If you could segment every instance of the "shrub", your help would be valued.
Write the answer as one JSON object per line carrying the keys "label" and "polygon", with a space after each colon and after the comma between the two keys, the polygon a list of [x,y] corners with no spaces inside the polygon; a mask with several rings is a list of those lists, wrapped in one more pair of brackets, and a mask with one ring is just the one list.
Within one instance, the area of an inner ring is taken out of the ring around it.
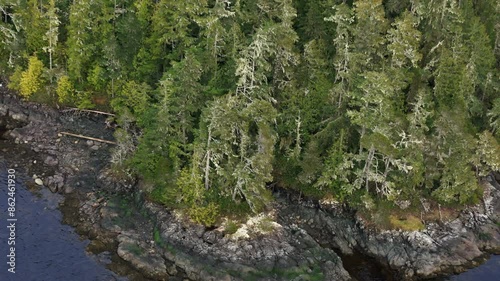
{"label": "shrub", "polygon": [[215,203],[211,202],[204,206],[198,206],[194,203],[190,208],[188,212],[190,217],[194,222],[205,225],[206,226],[211,226],[215,225],[216,222],[219,215],[219,208]]}
{"label": "shrub", "polygon": [[8,88],[15,91],[19,91],[20,89],[21,78],[22,76],[23,71],[21,67],[17,66],[16,67],[14,73],[10,76],[9,81]]}
{"label": "shrub", "polygon": [[224,231],[225,233],[230,235],[236,233],[239,228],[239,224],[234,221],[228,221],[225,227]]}
{"label": "shrub", "polygon": [[80,94],[79,92],[76,98],[76,104],[79,109],[90,109],[95,108],[95,104],[92,101],[92,94],[89,92],[81,92]]}
{"label": "shrub", "polygon": [[68,76],[64,75],[59,78],[57,85],[56,92],[58,97],[58,101],[61,103],[73,103],[74,99],[74,89],[73,85]]}

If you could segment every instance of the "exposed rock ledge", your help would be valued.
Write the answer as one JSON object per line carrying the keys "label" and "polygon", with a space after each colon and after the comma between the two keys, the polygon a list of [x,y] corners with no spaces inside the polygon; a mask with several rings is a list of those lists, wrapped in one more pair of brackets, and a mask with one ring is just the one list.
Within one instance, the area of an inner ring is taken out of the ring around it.
{"label": "exposed rock ledge", "polygon": [[445,274],[458,273],[475,266],[491,253],[500,254],[500,246],[499,218],[500,210],[500,191],[488,182],[484,182],[485,190],[483,204],[469,208],[462,212],[458,218],[440,225],[433,223],[427,224],[425,230],[409,232],[401,231],[378,231],[365,227],[365,223],[358,217],[349,215],[333,206],[323,205],[317,209],[288,205],[284,206],[283,223],[296,222],[318,241],[322,241],[325,246],[338,249],[344,254],[350,254],[355,250],[372,257],[395,272],[398,280],[426,279]]}

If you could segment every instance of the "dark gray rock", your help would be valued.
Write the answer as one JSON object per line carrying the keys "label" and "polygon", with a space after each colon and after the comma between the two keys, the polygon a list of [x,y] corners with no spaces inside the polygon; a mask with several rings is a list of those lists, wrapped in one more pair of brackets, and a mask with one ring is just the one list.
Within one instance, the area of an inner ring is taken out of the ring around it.
{"label": "dark gray rock", "polygon": [[137,182],[136,179],[131,176],[126,174],[122,174],[118,175],[114,173],[111,169],[105,169],[100,171],[97,177],[97,186],[98,186],[112,192],[117,192],[130,193],[134,189]]}
{"label": "dark gray rock", "polygon": [[54,193],[59,192],[57,191],[62,191],[62,187],[64,186],[64,179],[63,175],[59,174],[57,174],[53,176],[49,176],[45,181],[45,186],[46,186]]}
{"label": "dark gray rock", "polygon": [[49,166],[54,166],[58,165],[58,161],[55,157],[51,156],[47,156],[45,160],[44,159],[44,164],[48,165]]}
{"label": "dark gray rock", "polygon": [[20,124],[27,124],[29,120],[27,115],[21,112],[17,112],[12,110],[9,111],[9,116],[15,123]]}
{"label": "dark gray rock", "polygon": [[118,255],[123,259],[127,261],[138,270],[145,274],[146,276],[155,280],[168,280],[167,269],[165,263],[165,261],[159,252],[153,247],[144,242],[140,235],[134,232],[124,232],[117,236],[119,244],[117,251]]}
{"label": "dark gray rock", "polygon": [[0,117],[6,117],[8,113],[8,106],[5,104],[0,104]]}
{"label": "dark gray rock", "polygon": [[[328,280],[351,280],[350,276],[344,268],[340,259],[332,250],[323,248],[304,230],[295,226],[283,226],[270,233],[264,235],[250,232],[250,237],[235,239],[225,235],[219,229],[209,230],[186,222],[181,218],[168,212],[162,207],[146,201],[145,207],[154,214],[158,222],[162,240],[170,246],[164,251],[164,256],[168,262],[183,270],[191,280],[228,280],[246,280],[254,274],[265,275],[267,271],[270,276],[258,280],[289,280],[282,276],[274,276],[271,272],[278,270],[282,272],[293,272],[301,276],[299,280],[309,280],[317,273],[311,269],[318,268],[323,276],[331,276],[335,279],[324,279]],[[239,272],[238,277],[233,274],[228,275],[228,272]]]}
{"label": "dark gray rock", "polygon": [[71,193],[75,190],[74,189],[73,187],[69,185],[65,185],[64,188],[64,193],[67,194]]}
{"label": "dark gray rock", "polygon": [[294,206],[288,204],[282,212],[283,224],[289,225],[295,223],[300,227],[306,230],[316,241],[333,248],[338,249],[344,254],[350,254],[354,249],[367,256],[374,257],[383,266],[389,267],[393,271],[399,273],[397,279],[406,280],[435,277],[443,274],[456,273],[476,265],[477,261],[492,253],[500,253],[500,231],[497,224],[499,211],[500,191],[485,182],[484,204],[467,208],[457,219],[440,225],[429,223],[425,230],[409,232],[401,231],[386,231],[374,230],[364,226],[365,222],[360,219],[338,211],[337,207],[329,208],[325,206],[318,210],[298,205]]}

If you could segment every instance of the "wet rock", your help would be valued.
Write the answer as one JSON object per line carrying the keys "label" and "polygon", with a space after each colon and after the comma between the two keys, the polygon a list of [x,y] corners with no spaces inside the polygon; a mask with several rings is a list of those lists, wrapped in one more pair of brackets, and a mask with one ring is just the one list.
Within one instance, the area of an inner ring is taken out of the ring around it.
{"label": "wet rock", "polygon": [[105,251],[98,254],[97,257],[98,262],[103,263],[101,264],[107,265],[111,263],[112,263],[111,254],[109,251]]}
{"label": "wet rock", "polygon": [[[347,271],[343,268],[342,264],[343,263],[339,260],[335,262],[329,260],[324,263],[323,268],[325,273],[324,276],[324,280],[352,280],[352,279]],[[301,279],[304,280],[312,280],[310,279]]]}
{"label": "wet rock", "polygon": [[500,231],[496,223],[500,208],[500,191],[486,183],[483,204],[466,208],[457,219],[439,224],[428,223],[424,231],[380,231],[367,226],[362,219],[350,216],[345,212],[340,212],[325,205],[318,209],[300,205],[294,206],[287,204],[285,209],[281,213],[284,225],[296,224],[324,246],[339,249],[344,255],[355,249],[364,255],[374,257],[383,267],[387,266],[398,275],[397,280],[410,280],[435,277],[445,274],[457,273],[475,265],[478,260],[492,252],[500,254]]}
{"label": "wet rock", "polygon": [[131,263],[131,265],[142,272],[147,276],[156,280],[166,280],[168,279],[165,261],[161,255],[143,241],[138,234],[131,232],[119,234],[118,238],[119,244],[117,252],[121,258]]}
{"label": "wet rock", "polygon": [[74,190],[75,189],[71,186],[70,185],[66,185],[65,187],[64,185],[64,193],[67,194],[72,193]]}
{"label": "wet rock", "polygon": [[19,112],[10,111],[9,114],[10,118],[15,121],[19,124],[26,124],[28,121],[28,116],[23,113]]}
{"label": "wet rock", "polygon": [[22,136],[20,132],[16,129],[12,130],[11,130],[6,133],[5,136],[6,137],[9,139],[15,140],[16,143],[19,143],[19,141]]}
{"label": "wet rock", "polygon": [[0,104],[0,117],[5,117],[8,113],[8,109],[9,109],[7,105],[3,104]]}
{"label": "wet rock", "polygon": [[46,150],[46,153],[50,155],[57,155],[57,151],[53,149],[50,149],[50,148]]}
{"label": "wet rock", "polygon": [[44,164],[48,165],[49,166],[54,166],[58,165],[58,161],[55,157],[51,156],[47,156],[45,160],[44,159]]}
{"label": "wet rock", "polygon": [[[108,231],[115,233],[119,233],[122,231],[121,227],[117,225],[117,222],[119,218],[119,214],[112,208],[108,206],[102,206],[100,209],[101,222],[100,224],[102,228]],[[88,204],[91,208],[95,208],[99,207],[99,203],[90,201]]]}
{"label": "wet rock", "polygon": [[113,192],[122,192],[126,193],[130,192],[134,188],[137,180],[130,175],[125,174],[121,174],[117,175],[110,169],[106,169],[101,171],[97,177],[97,185],[102,188],[106,189]]}
{"label": "wet rock", "polygon": [[215,232],[213,231],[208,231],[204,233],[203,238],[203,239],[206,243],[213,244],[217,241],[217,236]]}
{"label": "wet rock", "polygon": [[13,129],[22,127],[29,123],[28,117],[25,113],[23,108],[16,104],[0,104],[0,126],[9,129]]}
{"label": "wet rock", "polygon": [[62,187],[64,186],[64,177],[60,174],[56,174],[56,175],[48,177],[45,182],[45,184],[51,191],[51,192],[55,193],[59,191],[62,191]]}
{"label": "wet rock", "polygon": [[[237,239],[230,235],[223,236],[223,229],[208,230],[185,222],[182,217],[165,211],[162,207],[150,202],[146,202],[145,206],[151,213],[155,213],[158,221],[162,241],[170,246],[164,251],[164,257],[178,269],[184,271],[190,280],[225,280],[225,278],[233,278],[227,280],[247,280],[257,273],[270,272],[277,269],[284,272],[289,272],[302,277],[296,280],[306,280],[313,279],[318,272],[310,269],[315,268],[320,268],[321,274],[335,278],[326,280],[350,280],[349,274],[343,269],[341,259],[330,249],[326,249],[321,246],[303,229],[278,225],[273,231],[263,234],[258,231],[258,224],[252,225],[255,219],[251,218],[240,227],[246,229],[248,235]],[[259,280],[291,280],[273,275]],[[239,272],[239,278],[229,276],[226,272]],[[331,261],[333,263],[325,266],[327,261]],[[189,249],[187,252],[181,249]]]}

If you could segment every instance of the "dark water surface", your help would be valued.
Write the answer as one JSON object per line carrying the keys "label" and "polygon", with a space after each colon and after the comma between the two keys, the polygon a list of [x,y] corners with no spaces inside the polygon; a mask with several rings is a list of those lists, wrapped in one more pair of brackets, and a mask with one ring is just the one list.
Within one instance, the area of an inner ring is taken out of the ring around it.
{"label": "dark water surface", "polygon": [[[371,258],[363,256],[357,252],[355,255],[349,256],[342,256],[343,265],[349,273],[359,281],[398,281],[397,279],[390,277],[391,273],[386,271],[377,265],[376,261]],[[460,274],[442,278],[432,279],[432,281],[500,281],[500,255],[492,255],[484,264]]]}
{"label": "dark water surface", "polygon": [[[397,281],[399,280],[389,277],[391,272],[386,272],[375,264],[377,263],[370,258],[364,257],[357,254],[353,256],[343,256],[342,259],[345,267],[351,275],[359,281]],[[447,277],[444,278],[432,279],[434,281],[500,281],[500,255],[492,255],[486,262],[478,267],[471,269],[466,272],[460,274]]]}
{"label": "dark water surface", "polygon": [[387,278],[391,274],[383,271],[380,267],[376,265],[376,261],[374,259],[365,257],[358,252],[355,252],[354,255],[341,255],[342,260],[344,268],[348,271],[350,275],[357,279],[359,281],[393,281],[392,278]]}
{"label": "dark water surface", "polygon": [[0,207],[1,211],[0,222],[0,281],[95,281],[126,280],[128,279],[118,277],[103,265],[97,262],[95,256],[87,254],[85,250],[88,240],[82,241],[71,226],[62,224],[62,216],[57,207],[63,196],[52,193],[45,188],[40,189],[34,193],[30,192],[24,185],[25,179],[20,171],[16,171],[16,189],[15,232],[15,273],[8,272],[8,257],[10,250],[8,239],[10,234],[7,209],[8,200],[7,189],[7,168],[4,163],[0,163]]}
{"label": "dark water surface", "polygon": [[500,281],[500,255],[492,255],[489,260],[480,266],[472,269],[466,272],[459,275],[453,276],[445,280],[456,281]]}

